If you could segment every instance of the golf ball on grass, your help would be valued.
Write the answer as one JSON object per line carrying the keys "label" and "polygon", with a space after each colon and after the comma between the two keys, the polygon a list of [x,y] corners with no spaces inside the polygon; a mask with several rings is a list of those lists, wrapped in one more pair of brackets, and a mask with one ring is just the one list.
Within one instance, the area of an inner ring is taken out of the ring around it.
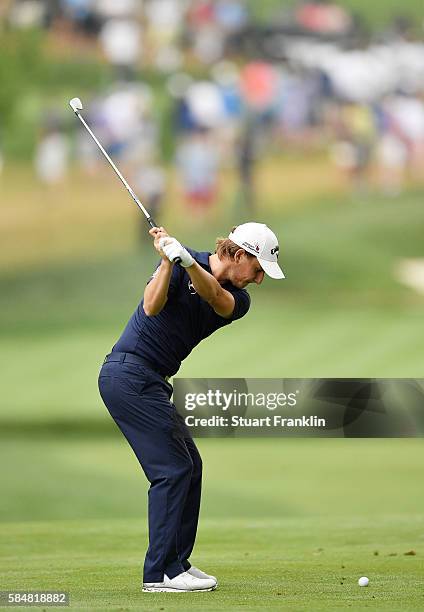
{"label": "golf ball on grass", "polygon": [[364,577],[360,577],[358,581],[358,585],[362,587],[365,587],[369,585],[369,579],[367,577],[363,576]]}

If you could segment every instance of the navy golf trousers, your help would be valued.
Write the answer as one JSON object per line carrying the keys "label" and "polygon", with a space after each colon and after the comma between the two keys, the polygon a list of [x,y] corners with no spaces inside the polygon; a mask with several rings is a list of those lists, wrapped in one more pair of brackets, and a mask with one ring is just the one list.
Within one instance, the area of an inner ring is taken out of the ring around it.
{"label": "navy golf trousers", "polygon": [[111,415],[131,446],[150,484],[148,499],[149,533],[149,545],[144,562],[144,582],[161,582],[165,573],[171,578],[190,568],[189,558],[195,542],[200,505],[202,469],[201,458],[183,420],[170,400],[173,388],[159,374],[129,353],[110,353],[99,374],[99,389],[103,400]]}

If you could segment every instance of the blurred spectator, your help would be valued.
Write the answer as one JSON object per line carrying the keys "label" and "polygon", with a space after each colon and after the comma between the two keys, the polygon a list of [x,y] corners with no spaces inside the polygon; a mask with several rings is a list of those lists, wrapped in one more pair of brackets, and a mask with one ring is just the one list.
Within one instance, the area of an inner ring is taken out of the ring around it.
{"label": "blurred spectator", "polygon": [[[153,105],[153,95],[149,86],[142,84],[132,84],[124,83],[116,86],[105,95],[88,104],[85,111],[96,134],[108,153],[115,158],[120,159],[125,163],[130,171],[139,165],[149,162],[157,155],[159,144],[159,130],[151,112]],[[96,162],[100,157],[99,150],[81,127],[78,158],[83,161],[85,168],[89,171],[95,170]]]}
{"label": "blurred spectator", "polygon": [[226,116],[236,119],[240,117],[243,103],[241,95],[239,70],[235,63],[228,61],[223,61],[216,64],[211,71],[214,81],[220,90],[220,95],[222,96],[224,108]]}
{"label": "blurred spectator", "polygon": [[397,95],[390,98],[386,103],[386,107],[397,130],[397,133],[402,136],[407,147],[408,153],[408,161],[412,172],[419,176],[422,171],[422,164],[424,160],[424,105],[422,100],[414,96]]}
{"label": "blurred spectator", "polygon": [[295,21],[304,29],[314,33],[325,34],[340,34],[348,32],[352,24],[352,20],[346,9],[332,2],[324,0],[311,0],[302,3],[295,11]]}
{"label": "blurred spectator", "polygon": [[215,128],[221,126],[225,119],[225,111],[223,99],[220,91],[216,84],[208,81],[201,81],[190,85],[188,90],[186,96],[189,111],[193,120],[197,126],[207,128]]}
{"label": "blurred spectator", "polygon": [[69,19],[77,21],[84,21],[88,16],[92,14],[95,3],[95,0],[60,0],[61,7],[63,12]]}
{"label": "blurred spectator", "polygon": [[244,103],[240,89],[240,81],[238,69],[236,65],[228,61],[223,61],[215,65],[211,72],[218,89],[222,101],[223,111],[223,119],[217,134],[220,158],[226,167],[236,167],[238,157],[234,155],[237,140],[239,136],[244,110]]}
{"label": "blurred spectator", "polygon": [[377,148],[377,159],[379,166],[379,181],[382,192],[386,195],[391,196],[397,196],[403,191],[405,172],[407,161],[407,148],[401,138],[393,131],[387,130],[380,137]]}
{"label": "blurred spectator", "polygon": [[211,0],[194,0],[190,6],[188,15],[189,21],[193,29],[196,30],[202,29],[203,27],[207,27],[213,24],[215,15],[214,10],[214,2]]}
{"label": "blurred spectator", "polygon": [[177,150],[177,166],[180,172],[185,196],[193,211],[200,215],[206,211],[214,201],[217,194],[218,168],[218,157],[215,145],[212,139],[210,132],[204,128],[199,128],[180,143]]}
{"label": "blurred spectator", "polygon": [[275,104],[279,80],[277,70],[269,63],[258,61],[248,63],[242,70],[241,75],[241,89],[245,101],[251,109],[258,112],[262,112],[270,109]]}
{"label": "blurred spectator", "polygon": [[103,20],[125,18],[133,18],[135,19],[139,16],[141,9],[139,0],[93,0],[96,11]]}
{"label": "blurred spectator", "polygon": [[80,31],[88,36],[97,35],[100,30],[100,21],[95,10],[95,0],[60,0],[62,15],[72,22],[76,31]]}
{"label": "blurred spectator", "polygon": [[118,79],[132,79],[141,56],[142,46],[142,32],[141,25],[137,19],[139,8],[137,0],[121,0],[117,2],[113,0],[96,0],[96,10],[103,23],[100,34],[100,41],[105,55],[108,60],[116,69]]}
{"label": "blurred spectator", "polygon": [[40,181],[47,185],[55,185],[61,182],[65,179],[67,173],[69,162],[69,145],[67,137],[61,129],[58,121],[50,118],[46,123],[46,126],[37,146],[34,159],[36,174]]}
{"label": "blurred spectator", "polygon": [[178,38],[183,26],[183,22],[185,14],[185,3],[178,0],[147,0],[145,3],[145,12],[147,23],[147,47],[151,55],[150,59],[154,66],[164,72],[176,71],[180,66],[182,62],[182,54],[178,47]]}
{"label": "blurred spectator", "polygon": [[354,191],[361,192],[365,190],[368,185],[369,178],[368,173],[372,157],[373,149],[377,137],[375,121],[372,109],[368,105],[352,104],[346,104],[340,109],[339,118],[339,122],[337,129],[340,139],[336,147],[332,148],[336,163],[346,170]]}
{"label": "blurred spectator", "polygon": [[225,33],[216,20],[215,3],[211,0],[195,0],[189,10],[188,19],[190,27],[190,34],[192,42],[192,48],[195,56],[202,64],[212,64],[218,61],[222,58],[225,47]]}
{"label": "blurred spectator", "polygon": [[247,25],[248,21],[248,12],[245,3],[240,0],[218,0],[215,7],[215,15],[217,23],[227,34],[232,34],[237,32]]}
{"label": "blurred spectator", "polygon": [[254,167],[257,156],[255,138],[255,126],[253,118],[248,118],[241,130],[236,153],[238,165],[238,169],[240,184],[240,192],[244,210],[248,218],[253,218],[256,213],[256,202],[254,184]]}
{"label": "blurred spectator", "polygon": [[316,80],[310,75],[285,72],[281,74],[279,95],[278,98],[278,107],[276,110],[278,123],[285,143],[294,143],[303,141],[308,135],[309,129],[314,121],[319,120],[318,111],[321,103],[319,97]]}
{"label": "blurred spectator", "polygon": [[[0,4],[0,12],[12,27],[51,27],[51,42],[64,33],[62,48],[74,42],[95,56],[98,42],[108,63],[116,69],[116,87],[103,93],[83,110],[106,150],[124,164],[124,169],[139,185],[146,185],[145,197],[155,206],[162,198],[164,183],[158,160],[170,154],[176,141],[178,165],[188,199],[199,211],[214,203],[220,168],[237,168],[245,207],[254,210],[254,160],[273,150],[330,146],[337,165],[345,171],[354,189],[361,189],[367,184],[372,163],[377,162],[379,182],[385,192],[395,194],[403,188],[406,175],[421,179],[424,162],[424,43],[413,38],[411,23],[398,19],[380,38],[359,39],[352,12],[332,1],[304,0],[266,24],[251,18],[245,0],[56,0],[9,0]],[[65,158],[61,132],[49,129],[38,145],[37,173],[47,182],[56,180]],[[99,153],[87,135],[79,132],[79,158],[90,172],[98,169]],[[148,69],[150,87],[138,84],[141,67]],[[156,78],[149,69],[167,73],[165,96],[162,77]],[[173,128],[160,138],[160,121]],[[229,61],[238,40],[237,62]],[[63,151],[56,156],[49,152],[55,148]],[[48,171],[48,157],[55,157]]]}
{"label": "blurred spectator", "polygon": [[[164,170],[157,164],[153,162],[143,165],[134,173],[132,183],[136,192],[139,196],[145,207],[157,223],[159,223],[162,202],[165,191],[166,181]],[[142,231],[143,241],[145,238],[145,220],[141,219]]]}
{"label": "blurred spectator", "polygon": [[46,23],[48,11],[48,3],[44,0],[15,0],[11,5],[8,17],[10,23],[13,27],[22,28],[32,28],[41,27]]}
{"label": "blurred spectator", "polygon": [[101,30],[100,39],[104,53],[108,60],[116,69],[118,79],[129,80],[133,78],[136,66],[140,58],[141,52],[141,28],[139,24],[132,19],[122,19],[119,18],[107,20]]}
{"label": "blurred spectator", "polygon": [[117,155],[122,155],[135,133],[139,130],[142,114],[145,109],[146,99],[149,95],[142,85],[127,86],[121,83],[121,86],[115,88],[101,101],[99,110],[100,118],[106,127],[109,134],[109,144],[108,148]]}

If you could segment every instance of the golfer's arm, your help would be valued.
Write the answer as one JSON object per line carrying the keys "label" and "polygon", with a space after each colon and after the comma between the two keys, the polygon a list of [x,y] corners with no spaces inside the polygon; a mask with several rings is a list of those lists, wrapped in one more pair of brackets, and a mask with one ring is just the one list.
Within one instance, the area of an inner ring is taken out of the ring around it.
{"label": "golfer's arm", "polygon": [[166,303],[167,299],[170,281],[174,264],[166,260],[162,259],[162,261],[155,276],[147,285],[144,292],[144,297],[143,308],[147,316],[154,316],[160,313]]}
{"label": "golfer's arm", "polygon": [[233,296],[230,292],[226,291],[212,275],[206,271],[196,262],[191,266],[186,268],[195,289],[199,296],[209,303],[217,314],[225,318],[229,318],[233,313],[235,305],[235,301]]}

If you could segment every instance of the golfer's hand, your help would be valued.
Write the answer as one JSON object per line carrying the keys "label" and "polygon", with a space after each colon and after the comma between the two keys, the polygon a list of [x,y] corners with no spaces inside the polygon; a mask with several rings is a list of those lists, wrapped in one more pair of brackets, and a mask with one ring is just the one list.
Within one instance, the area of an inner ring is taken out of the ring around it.
{"label": "golfer's hand", "polygon": [[192,266],[194,263],[194,259],[186,249],[174,238],[168,236],[160,238],[159,242],[161,249],[165,254],[170,261],[173,262],[176,260],[180,260],[180,265],[186,268]]}
{"label": "golfer's hand", "polygon": [[154,246],[163,260],[169,261],[168,258],[161,248],[161,240],[169,236],[166,230],[162,227],[156,227],[149,230],[149,234],[154,238]]}

